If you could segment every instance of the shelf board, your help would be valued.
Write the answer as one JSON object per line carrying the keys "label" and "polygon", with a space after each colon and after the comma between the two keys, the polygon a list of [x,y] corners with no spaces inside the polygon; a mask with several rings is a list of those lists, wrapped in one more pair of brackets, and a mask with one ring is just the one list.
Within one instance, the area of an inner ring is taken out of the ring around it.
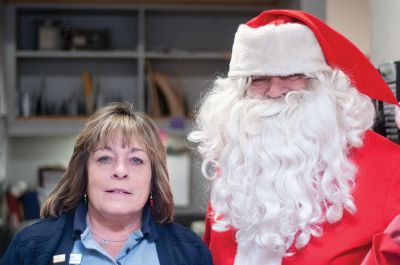
{"label": "shelf board", "polygon": [[145,57],[149,59],[206,59],[229,60],[231,55],[230,52],[185,52],[181,51],[183,52],[147,52],[145,53]]}
{"label": "shelf board", "polygon": [[[74,135],[80,132],[89,116],[67,116],[59,115],[57,116],[53,115],[51,116],[40,115],[27,117],[18,116],[15,120],[9,121],[8,132],[10,136],[44,136],[67,135]],[[175,129],[174,132],[186,135],[193,129],[193,120],[189,118],[184,118],[184,128],[180,129]],[[160,129],[161,128],[171,130],[170,125],[171,118],[166,117],[162,118],[156,117],[152,117]]]}
{"label": "shelf board", "polygon": [[80,59],[84,58],[101,59],[127,59],[138,58],[138,53],[135,51],[82,51],[78,50],[68,51],[51,51],[29,50],[18,50],[16,54],[17,58],[36,59],[34,58],[43,59],[49,59],[53,58],[58,59]]}
{"label": "shelf board", "polygon": [[75,120],[81,121],[85,121],[90,116],[86,115],[35,115],[27,117],[19,116],[18,117],[17,115],[16,120],[21,121],[57,121],[61,120],[64,121],[77,121]]}
{"label": "shelf board", "polygon": [[74,135],[78,133],[83,127],[88,117],[86,116],[33,116],[28,118],[22,117],[17,117],[15,120],[9,121],[8,128],[8,134],[12,136],[28,137],[43,136]]}

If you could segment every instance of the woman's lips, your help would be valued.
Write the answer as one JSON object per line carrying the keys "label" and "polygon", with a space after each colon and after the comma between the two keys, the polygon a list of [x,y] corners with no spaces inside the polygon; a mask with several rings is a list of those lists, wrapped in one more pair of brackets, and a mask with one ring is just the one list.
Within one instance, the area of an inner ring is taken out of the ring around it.
{"label": "woman's lips", "polygon": [[128,195],[133,194],[131,193],[126,190],[117,188],[112,188],[114,189],[110,189],[106,190],[107,193],[120,194],[126,194]]}

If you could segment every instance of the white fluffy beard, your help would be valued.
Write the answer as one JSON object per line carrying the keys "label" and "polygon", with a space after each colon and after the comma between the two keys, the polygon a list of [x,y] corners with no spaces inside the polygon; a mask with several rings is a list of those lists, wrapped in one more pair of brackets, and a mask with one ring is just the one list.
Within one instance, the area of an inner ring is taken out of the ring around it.
{"label": "white fluffy beard", "polygon": [[204,159],[214,159],[220,163],[222,174],[212,182],[210,200],[215,212],[213,229],[222,230],[231,225],[237,229],[238,252],[235,261],[235,265],[248,264],[280,264],[283,257],[294,242],[297,249],[304,247],[309,241],[311,236],[321,236],[323,232],[321,226],[324,221],[332,223],[339,221],[342,217],[344,209],[353,214],[356,210],[351,194],[355,178],[356,168],[347,156],[350,148],[361,146],[363,133],[372,126],[374,115],[373,105],[368,98],[349,85],[348,80],[340,70],[317,74],[306,91],[292,92],[280,99],[252,99],[244,97],[245,80],[220,79],[216,81],[215,86],[204,102],[197,119],[198,130],[191,133],[188,139],[200,143],[199,150]]}

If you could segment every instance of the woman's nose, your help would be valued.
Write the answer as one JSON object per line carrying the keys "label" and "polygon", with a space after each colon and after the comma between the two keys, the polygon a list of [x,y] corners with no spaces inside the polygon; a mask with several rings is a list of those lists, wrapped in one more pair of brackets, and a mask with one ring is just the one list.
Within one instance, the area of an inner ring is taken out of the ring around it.
{"label": "woman's nose", "polygon": [[126,166],[123,162],[118,162],[114,171],[113,176],[114,178],[123,179],[124,179],[128,177],[128,172]]}

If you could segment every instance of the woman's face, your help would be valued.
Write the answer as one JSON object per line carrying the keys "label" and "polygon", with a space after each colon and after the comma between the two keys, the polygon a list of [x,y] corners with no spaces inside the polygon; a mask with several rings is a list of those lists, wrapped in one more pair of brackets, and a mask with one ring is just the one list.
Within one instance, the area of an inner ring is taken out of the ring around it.
{"label": "woman's face", "polygon": [[120,218],[124,217],[131,218],[141,218],[142,210],[148,199],[151,185],[151,162],[145,148],[134,139],[130,142],[130,146],[123,146],[122,141],[122,136],[120,135],[105,147],[99,147],[89,156],[88,163],[88,187],[89,213],[104,218]]}

